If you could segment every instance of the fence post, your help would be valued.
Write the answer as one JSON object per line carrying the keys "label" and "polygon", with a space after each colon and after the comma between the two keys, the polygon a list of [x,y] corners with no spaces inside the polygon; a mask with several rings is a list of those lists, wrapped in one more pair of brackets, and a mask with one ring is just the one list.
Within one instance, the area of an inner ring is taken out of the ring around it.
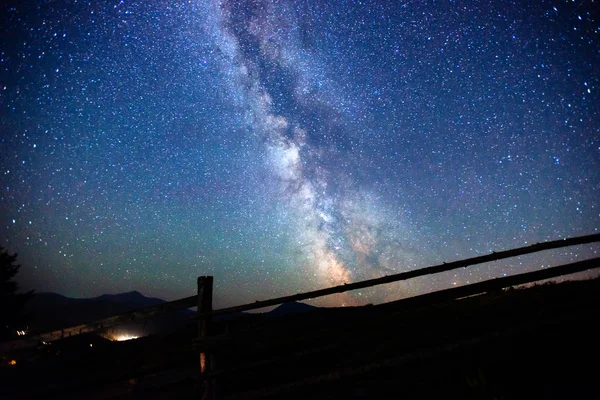
{"label": "fence post", "polygon": [[[210,317],[206,318],[199,317],[203,314],[212,311],[213,276],[200,276],[197,281],[198,290],[197,299],[198,329],[198,336],[200,341],[204,340],[209,336],[211,321]],[[207,353],[205,349],[201,349],[199,358],[201,375],[208,374],[214,365],[214,356]],[[211,397],[216,398],[216,383],[214,379],[211,380],[202,378],[204,379],[204,398],[207,399]]]}

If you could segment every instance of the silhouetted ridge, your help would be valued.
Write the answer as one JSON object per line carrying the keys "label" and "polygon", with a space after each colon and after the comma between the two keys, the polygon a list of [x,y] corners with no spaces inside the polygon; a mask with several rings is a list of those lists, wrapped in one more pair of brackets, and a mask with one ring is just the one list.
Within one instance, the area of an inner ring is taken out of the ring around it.
{"label": "silhouetted ridge", "polygon": [[[29,317],[29,322],[30,329],[40,332],[53,330],[89,322],[137,309],[165,303],[163,299],[146,297],[137,291],[116,294],[106,294],[93,298],[70,298],[54,293],[39,293],[26,305],[25,310]],[[189,310],[180,310],[175,313],[160,315],[140,324],[146,327],[147,333],[169,330],[173,327],[186,323],[193,313]]]}
{"label": "silhouetted ridge", "polygon": [[289,303],[285,303],[281,305],[273,310],[264,314],[266,315],[274,317],[282,316],[292,314],[304,313],[316,310],[319,308],[304,303],[296,302]]}
{"label": "silhouetted ridge", "polygon": [[143,296],[140,292],[136,291],[129,292],[117,294],[104,294],[91,300],[97,300],[101,301],[103,300],[115,302],[135,304],[135,305],[146,306],[158,304],[165,302],[164,300],[156,298],[149,297]]}

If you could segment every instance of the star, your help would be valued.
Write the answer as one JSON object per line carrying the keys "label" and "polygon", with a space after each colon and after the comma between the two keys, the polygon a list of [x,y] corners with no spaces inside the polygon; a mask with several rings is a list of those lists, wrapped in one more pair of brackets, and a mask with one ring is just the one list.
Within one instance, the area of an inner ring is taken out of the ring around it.
{"label": "star", "polygon": [[[194,294],[197,276],[214,275],[216,308],[368,279],[534,243],[597,232],[600,225],[599,99],[597,14],[590,3],[518,4],[503,0],[484,7],[463,0],[440,4],[394,4],[201,0],[192,2],[132,2],[57,4],[6,4],[0,12],[0,170],[2,174],[0,245],[20,255],[22,287],[80,297],[135,290],[171,300]],[[599,250],[591,245],[468,268],[463,271],[315,300],[322,305],[355,305],[380,302],[578,260]]]}

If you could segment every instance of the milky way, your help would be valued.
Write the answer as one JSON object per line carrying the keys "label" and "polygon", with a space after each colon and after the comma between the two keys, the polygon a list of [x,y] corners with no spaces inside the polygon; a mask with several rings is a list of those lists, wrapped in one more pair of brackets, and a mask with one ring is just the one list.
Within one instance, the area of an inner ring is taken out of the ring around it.
{"label": "milky way", "polygon": [[[532,243],[597,232],[600,222],[600,82],[600,23],[595,2],[551,1],[530,5],[504,1],[475,5],[467,1],[421,2],[221,1],[157,2],[6,4],[1,11],[0,67],[1,157],[0,245],[20,255],[22,287],[77,296],[133,290],[170,299],[193,294],[197,275],[215,275],[217,307],[352,282]],[[597,245],[575,250],[569,249],[324,299],[318,304],[351,305],[385,301],[441,288],[547,267],[597,253]]]}

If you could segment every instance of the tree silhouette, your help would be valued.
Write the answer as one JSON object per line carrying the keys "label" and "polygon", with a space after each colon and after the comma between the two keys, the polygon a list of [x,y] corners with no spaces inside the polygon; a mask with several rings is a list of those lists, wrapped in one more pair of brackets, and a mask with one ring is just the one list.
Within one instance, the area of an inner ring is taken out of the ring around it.
{"label": "tree silhouette", "polygon": [[16,329],[22,329],[23,322],[23,317],[21,312],[24,305],[33,295],[33,291],[22,293],[17,293],[18,289],[18,285],[14,278],[22,265],[16,264],[17,253],[10,255],[7,250],[0,247],[0,339],[6,339],[15,335]]}

